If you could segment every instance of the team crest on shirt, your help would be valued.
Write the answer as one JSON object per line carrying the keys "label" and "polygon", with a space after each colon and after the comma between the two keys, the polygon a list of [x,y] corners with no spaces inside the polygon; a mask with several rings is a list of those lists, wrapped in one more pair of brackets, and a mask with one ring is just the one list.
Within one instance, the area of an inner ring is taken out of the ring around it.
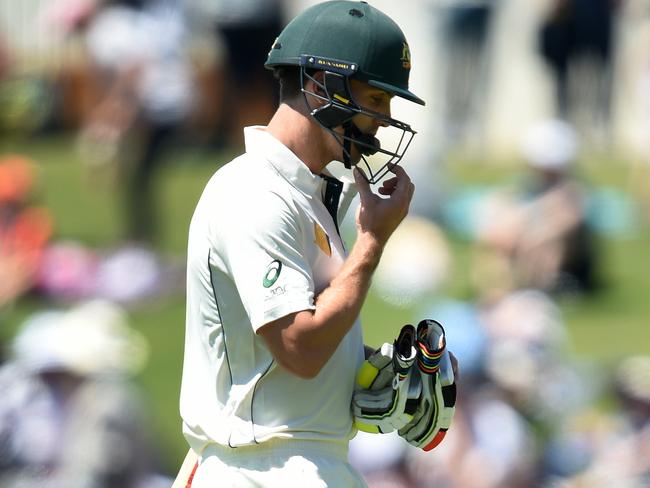
{"label": "team crest on shirt", "polygon": [[314,229],[315,239],[314,243],[329,257],[331,257],[331,245],[330,240],[327,234],[318,223],[314,222]]}

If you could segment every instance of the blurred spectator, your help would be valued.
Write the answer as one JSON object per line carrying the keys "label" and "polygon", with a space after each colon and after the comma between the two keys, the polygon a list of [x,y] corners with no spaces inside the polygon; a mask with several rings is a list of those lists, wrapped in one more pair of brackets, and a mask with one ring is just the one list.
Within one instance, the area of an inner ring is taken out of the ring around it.
{"label": "blurred spectator", "polygon": [[415,480],[411,487],[444,486],[450,488],[526,488],[541,485],[542,460],[549,438],[562,430],[564,418],[592,404],[596,391],[591,377],[585,375],[568,360],[567,336],[559,309],[548,295],[536,290],[517,290],[491,303],[472,304],[452,301],[438,301],[426,314],[439,320],[446,326],[448,346],[456,353],[463,368],[458,383],[459,395],[453,425],[443,443],[429,454],[409,449],[406,456],[407,473]]}
{"label": "blurred spectator", "polygon": [[18,155],[0,156],[0,309],[27,292],[34,292],[55,301],[69,303],[94,297],[106,299],[124,304],[132,304],[155,298],[178,289],[178,274],[183,267],[169,259],[163,259],[147,247],[126,244],[119,247],[98,252],[78,242],[52,240],[53,220],[48,210],[34,204],[36,181],[36,166],[28,158]]}
{"label": "blurred spectator", "polygon": [[53,86],[40,72],[30,72],[21,68],[22,61],[21,56],[16,53],[16,47],[10,42],[10,38],[6,34],[6,27],[0,23],[0,134],[4,135],[27,134],[35,133],[47,127],[54,117],[54,111],[55,99]]}
{"label": "blurred spectator", "polygon": [[613,383],[615,393],[625,413],[626,419],[632,429],[642,429],[650,426],[650,356],[631,356],[623,360],[616,370]]}
{"label": "blurred spectator", "polygon": [[10,58],[9,51],[6,40],[3,35],[0,35],[0,80],[3,80],[9,74],[10,70]]}
{"label": "blurred spectator", "polygon": [[432,318],[440,322],[445,327],[447,342],[462,368],[462,374],[459,380],[459,384],[470,383],[484,376],[484,367],[486,351],[490,345],[487,331],[482,319],[480,307],[472,302],[439,297],[424,308],[423,313],[419,313],[412,319],[417,322],[423,317]]}
{"label": "blurred spectator", "polygon": [[629,189],[635,199],[640,203],[645,223],[650,223],[650,55],[650,3],[646,0],[626,0],[621,7],[620,27],[617,31],[617,63],[614,83],[615,111],[617,126],[617,147],[625,151],[630,163],[629,180]]}
{"label": "blurred spectator", "polygon": [[157,466],[144,403],[129,378],[142,367],[146,358],[146,346],[142,337],[127,325],[124,311],[109,302],[94,301],[82,304],[66,312],[50,310],[36,313],[27,320],[12,343],[12,359],[0,369],[0,389],[3,393],[0,405],[0,485],[6,488],[144,488],[158,483]]}
{"label": "blurred spectator", "polygon": [[546,18],[542,24],[539,34],[539,43],[540,53],[547,62],[553,74],[556,88],[557,116],[574,120],[578,109],[584,112],[580,118],[592,128],[603,128],[609,121],[611,88],[614,20],[620,0],[553,0]]}
{"label": "blurred spectator", "polygon": [[47,210],[33,204],[35,180],[35,168],[33,163],[25,157],[18,155],[10,155],[0,158],[0,308],[12,301],[31,288],[35,281],[37,272],[42,261],[44,249],[52,234],[52,218]]}
{"label": "blurred spectator", "polygon": [[548,120],[532,128],[525,139],[522,152],[528,165],[527,178],[523,186],[496,193],[482,204],[478,238],[476,274],[480,289],[488,290],[490,286],[496,295],[515,289],[531,287],[551,292],[592,292],[598,286],[596,273],[597,259],[594,233],[588,225],[586,199],[586,189],[574,173],[574,162],[578,153],[578,140],[571,126],[559,120]]}
{"label": "blurred spectator", "polygon": [[397,229],[387,244],[383,253],[383,258],[376,271],[373,283],[374,288],[383,299],[394,306],[407,307],[423,301],[427,302],[433,299],[450,277],[451,253],[447,239],[443,232],[433,221],[420,217],[407,216]]}
{"label": "blurred spectator", "polygon": [[600,488],[611,486],[630,488],[642,488],[650,485],[650,356],[631,356],[623,359],[614,371],[612,387],[619,409],[611,412],[598,412],[593,409],[583,411],[581,415],[572,416],[548,446],[546,470],[550,485],[569,488],[585,486]]}
{"label": "blurred spectator", "polygon": [[192,110],[192,76],[184,47],[184,18],[181,0],[88,0],[95,6],[73,24],[84,33],[87,48],[101,93],[101,100],[84,127],[80,139],[82,155],[88,164],[98,166],[118,160],[120,165],[117,169],[125,195],[124,213],[127,224],[127,238],[144,243],[152,243],[156,240],[159,221],[154,195],[155,175],[170,141],[176,136]]}
{"label": "blurred spectator", "polygon": [[407,470],[406,462],[409,445],[395,432],[387,434],[369,434],[360,430],[351,441],[349,447],[349,463],[362,474],[369,488],[414,488],[414,482]]}
{"label": "blurred spectator", "polygon": [[92,298],[101,298],[125,305],[133,305],[160,299],[170,293],[180,293],[183,289],[183,280],[178,279],[184,272],[184,266],[174,258],[162,257],[147,247],[128,245],[121,245],[116,248],[98,251],[75,241],[58,241],[46,247],[37,275],[34,290],[42,296],[59,303],[69,303]]}
{"label": "blurred spectator", "polygon": [[526,420],[507,400],[498,389],[491,387],[489,383],[476,383],[459,389],[460,396],[457,403],[454,422],[443,443],[430,453],[413,448],[408,450],[407,469],[414,482],[409,486],[420,488],[436,486],[452,488],[525,488],[532,486],[535,463],[535,439],[530,426]]}
{"label": "blurred spectator", "polygon": [[440,2],[442,9],[442,42],[443,58],[447,67],[444,71],[444,94],[443,99],[446,106],[444,121],[446,127],[445,136],[454,145],[465,143],[482,135],[483,113],[487,91],[488,73],[492,56],[490,50],[492,18],[497,0],[454,0]]}
{"label": "blurred spectator", "polygon": [[273,42],[282,29],[285,21],[283,5],[284,0],[185,0],[188,7],[204,24],[208,18],[218,47],[223,54],[214,66],[222,83],[209,89],[219,90],[218,97],[220,104],[219,114],[213,142],[222,147],[243,147],[242,127],[260,124],[271,116],[275,108],[277,99],[277,84],[273,78],[272,73],[263,66]]}
{"label": "blurred spectator", "polygon": [[485,328],[488,338],[484,363],[484,373],[494,387],[502,391],[512,405],[533,424],[540,441],[544,441],[549,432],[554,430],[558,419],[576,412],[593,402],[598,392],[598,385],[594,380],[591,370],[584,371],[569,358],[570,346],[567,333],[560,309],[549,296],[539,290],[518,290],[508,294],[495,303],[481,306],[481,322]]}

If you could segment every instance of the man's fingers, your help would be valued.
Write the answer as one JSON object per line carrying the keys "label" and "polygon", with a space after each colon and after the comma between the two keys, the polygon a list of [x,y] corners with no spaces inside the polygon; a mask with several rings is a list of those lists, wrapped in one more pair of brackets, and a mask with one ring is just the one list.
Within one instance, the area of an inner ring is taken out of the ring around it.
{"label": "man's fingers", "polygon": [[393,177],[391,178],[383,181],[383,186],[385,187],[389,187],[394,188],[396,185],[398,181],[398,179],[397,177]]}
{"label": "man's fingers", "polygon": [[382,186],[378,190],[379,193],[383,195],[391,195],[394,190],[397,184],[397,179],[398,178],[394,177],[384,181]]}
{"label": "man's fingers", "polygon": [[410,199],[414,191],[414,186],[409,177],[403,169],[397,166],[394,171],[396,175],[396,182],[393,194],[396,195],[403,193],[407,195]]}
{"label": "man's fingers", "polygon": [[410,178],[404,169],[404,168],[397,164],[390,165],[390,170],[395,176],[390,179],[396,179],[398,183],[407,182],[411,182]]}
{"label": "man's fingers", "polygon": [[407,176],[406,172],[403,167],[398,164],[391,164],[389,168],[390,172],[391,172],[397,176],[395,177],[401,178]]}
{"label": "man's fingers", "polygon": [[366,198],[373,193],[372,191],[366,177],[361,168],[355,167],[353,171],[353,174],[355,181],[357,187],[361,198]]}

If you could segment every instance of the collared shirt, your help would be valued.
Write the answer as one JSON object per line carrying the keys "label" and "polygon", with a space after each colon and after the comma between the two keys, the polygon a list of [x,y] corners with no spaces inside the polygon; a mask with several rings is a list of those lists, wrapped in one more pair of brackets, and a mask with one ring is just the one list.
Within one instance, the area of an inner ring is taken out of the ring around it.
{"label": "collared shirt", "polygon": [[[363,359],[363,343],[360,325],[357,321],[317,376],[309,380],[299,378],[277,364],[257,330],[265,324],[292,313],[315,308],[314,300],[336,275],[346,256],[345,247],[332,217],[323,203],[327,180],[315,174],[286,147],[260,126],[245,129],[246,152],[217,171],[206,186],[191,221],[188,248],[186,333],[180,405],[184,434],[197,453],[210,442],[233,447],[260,443],[272,438],[291,438],[346,443],[352,434],[351,400],[356,372]],[[339,208],[339,219],[355,195],[351,185],[345,184]]]}

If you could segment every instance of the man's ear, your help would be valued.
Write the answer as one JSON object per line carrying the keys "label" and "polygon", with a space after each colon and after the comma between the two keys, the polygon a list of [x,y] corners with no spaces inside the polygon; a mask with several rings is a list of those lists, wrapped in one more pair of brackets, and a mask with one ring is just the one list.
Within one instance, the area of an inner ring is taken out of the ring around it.
{"label": "man's ear", "polygon": [[323,71],[317,71],[310,76],[306,78],[306,88],[309,92],[314,93],[322,97],[326,97],[326,93],[323,88],[324,84],[325,75]]}

